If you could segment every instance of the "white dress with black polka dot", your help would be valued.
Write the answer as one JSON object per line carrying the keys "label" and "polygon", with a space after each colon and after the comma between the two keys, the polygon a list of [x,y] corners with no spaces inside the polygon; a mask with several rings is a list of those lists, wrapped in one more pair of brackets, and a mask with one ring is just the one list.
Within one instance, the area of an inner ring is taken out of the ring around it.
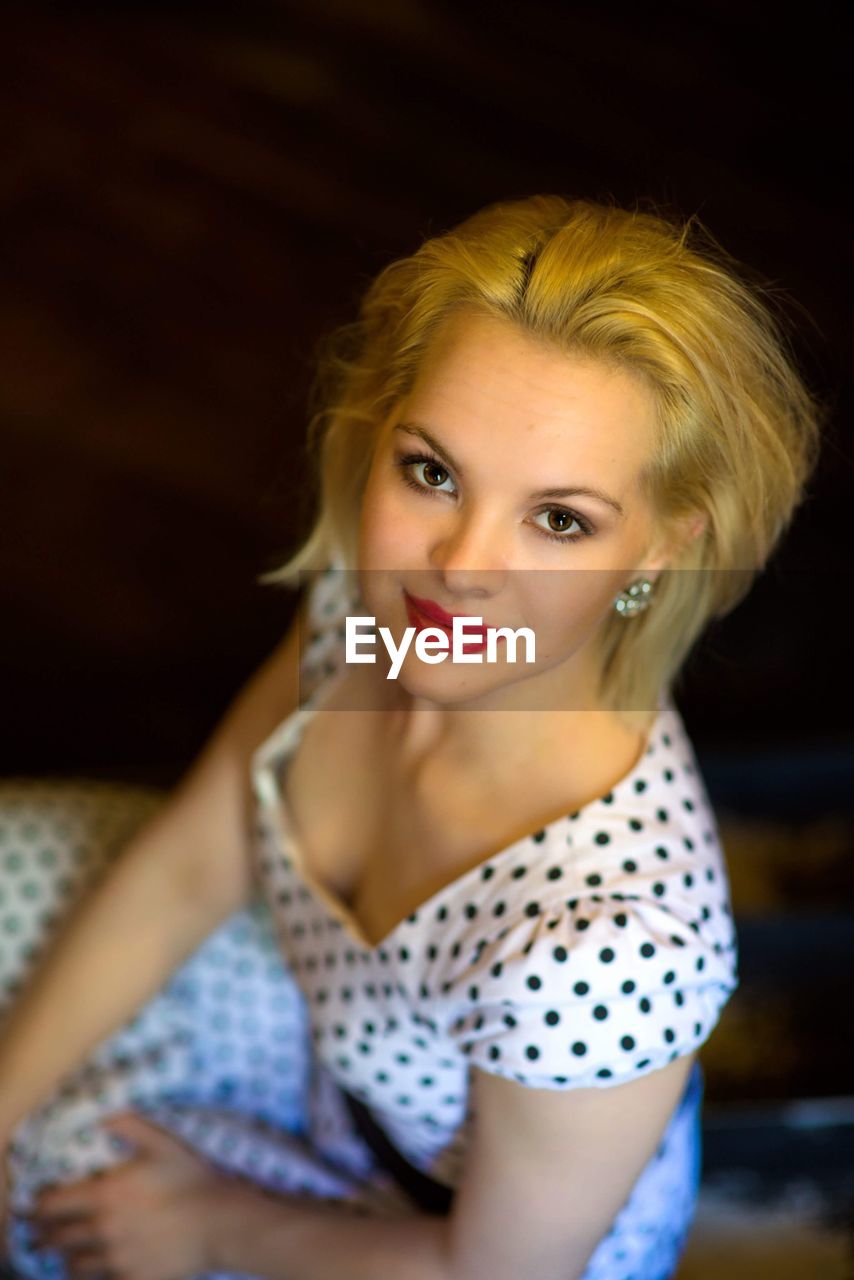
{"label": "white dress with black polka dot", "polygon": [[[640,761],[608,794],[507,847],[445,886],[372,947],[347,909],[306,874],[277,781],[307,722],[343,668],[343,617],[364,611],[348,574],[333,567],[311,587],[309,622],[314,635],[304,654],[303,675],[314,687],[304,703],[257,751],[253,765],[262,835],[261,868],[283,953],[306,998],[314,1047],[312,1139],[330,1161],[347,1164],[353,1128],[338,1099],[339,1085],[365,1103],[399,1151],[416,1167],[449,1187],[459,1183],[469,1134],[468,1070],[471,1065],[540,1089],[610,1087],[657,1069],[705,1042],[737,983],[737,949],[722,850],[697,761],[675,704],[664,699]],[[698,1063],[664,1141],[587,1270],[585,1280],[664,1276],[690,1222],[699,1171],[698,1127],[702,1074]]]}
{"label": "white dress with black polka dot", "polygon": [[[609,794],[518,841],[446,886],[372,948],[346,910],[307,876],[283,805],[280,778],[305,726],[343,666],[343,617],[363,610],[349,575],[332,567],[309,590],[311,640],[302,658],[304,702],[256,751],[251,767],[257,802],[257,897],[214,932],[127,1024],[105,1039],[15,1131],[9,1160],[11,1219],[6,1245],[15,1270],[30,1280],[65,1280],[61,1254],[36,1248],[23,1218],[39,1186],[83,1178],[124,1158],[128,1150],[98,1127],[99,1117],[130,1108],[142,1112],[220,1165],[275,1191],[335,1199],[357,1211],[395,1217],[414,1207],[355,1129],[342,1089],[363,1100],[396,1148],[417,1168],[448,1187],[459,1185],[473,1122],[468,1090],[470,1065],[540,1088],[609,1087],[658,1068],[706,1041],[737,982],[736,947],[723,854],[691,745],[673,702],[663,702],[640,762]],[[68,780],[0,779],[0,1018],[66,910],[164,798],[115,784]],[[672,1275],[692,1219],[700,1171],[701,1070],[698,1063],[660,1144],[590,1261],[583,1280],[661,1280]]]}

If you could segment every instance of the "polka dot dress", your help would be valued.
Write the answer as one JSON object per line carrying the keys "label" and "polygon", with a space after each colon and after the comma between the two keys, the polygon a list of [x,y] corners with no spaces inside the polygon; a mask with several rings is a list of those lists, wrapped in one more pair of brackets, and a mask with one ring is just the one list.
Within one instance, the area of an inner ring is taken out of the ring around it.
{"label": "polka dot dress", "polygon": [[[21,1218],[40,1185],[82,1178],[127,1154],[97,1126],[98,1117],[129,1108],[140,1110],[215,1162],[270,1189],[338,1199],[344,1208],[388,1217],[412,1213],[411,1203],[354,1130],[342,1088],[361,1098],[408,1161],[451,1188],[461,1179],[474,1120],[468,1105],[470,1065],[540,1088],[608,1087],[651,1071],[704,1043],[736,985],[736,949],[723,856],[696,761],[676,707],[664,702],[639,764],[608,795],[517,842],[446,886],[372,948],[351,915],[305,873],[282,799],[280,778],[305,726],[343,666],[343,617],[363,610],[347,574],[332,568],[314,581],[309,594],[311,637],[302,657],[302,705],[256,750],[251,769],[257,801],[256,858],[259,895],[212,934],[128,1024],[106,1040],[15,1133],[9,1161],[13,1218],[6,1246],[20,1275],[38,1280],[67,1276],[61,1254],[34,1249]],[[22,988],[53,927],[164,798],[157,793],[112,784],[23,780],[0,781],[0,1017]],[[585,1270],[584,1280],[662,1280],[673,1272],[692,1219],[700,1171],[699,1122],[703,1077],[697,1064],[658,1148]]]}
{"label": "polka dot dress", "polygon": [[[364,610],[349,574],[333,566],[311,587],[303,705],[256,752],[252,770],[259,802],[260,868],[283,954],[306,999],[314,1052],[310,1113],[311,1141],[327,1158],[346,1164],[353,1131],[337,1092],[344,1088],[367,1104],[395,1146],[419,1169],[451,1187],[461,1179],[470,1128],[468,1085],[471,1065],[539,1089],[606,1088],[647,1074],[696,1049],[708,1038],[737,982],[737,950],[726,871],[715,822],[690,741],[673,700],[664,699],[638,764],[608,794],[517,841],[447,885],[371,947],[347,909],[308,876],[282,800],[281,773],[329,685],[343,670],[343,617]],[[642,1280],[670,1273],[690,1224],[699,1176],[699,1116],[703,1074],[697,1063],[662,1143],[585,1272],[585,1280]]]}
{"label": "polka dot dress", "polygon": [[[128,1157],[128,1147],[99,1128],[98,1120],[122,1110],[135,1110],[178,1136],[216,1165],[273,1191],[336,1199],[352,1212],[393,1215],[412,1212],[409,1200],[357,1141],[346,1169],[322,1159],[307,1138],[311,1051],[305,999],[282,959],[267,902],[259,894],[251,904],[225,921],[126,1024],[98,1045],[14,1131],[8,1153],[10,1223],[1,1247],[19,1276],[34,1280],[64,1280],[68,1274],[62,1253],[36,1248],[24,1217],[41,1187],[77,1181]],[[22,991],[59,922],[90,889],[135,832],[163,805],[164,795],[148,789],[82,779],[0,779],[0,1022]],[[222,1272],[209,1280],[236,1280]]]}

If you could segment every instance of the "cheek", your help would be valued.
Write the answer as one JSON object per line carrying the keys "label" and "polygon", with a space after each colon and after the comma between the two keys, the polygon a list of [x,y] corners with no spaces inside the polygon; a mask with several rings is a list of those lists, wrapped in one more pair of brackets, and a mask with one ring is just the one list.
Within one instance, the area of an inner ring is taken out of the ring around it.
{"label": "cheek", "polygon": [[617,571],[588,569],[584,570],[560,570],[550,574],[548,602],[532,602],[529,616],[538,617],[537,636],[544,655],[556,656],[567,649],[574,650],[592,638],[607,616],[620,586],[621,576]]}
{"label": "cheek", "polygon": [[394,478],[380,474],[370,477],[365,490],[361,512],[359,541],[360,561],[364,567],[402,569],[412,557],[406,549],[413,547],[418,538],[419,524],[410,505],[406,503],[400,491],[403,487],[395,484]]}

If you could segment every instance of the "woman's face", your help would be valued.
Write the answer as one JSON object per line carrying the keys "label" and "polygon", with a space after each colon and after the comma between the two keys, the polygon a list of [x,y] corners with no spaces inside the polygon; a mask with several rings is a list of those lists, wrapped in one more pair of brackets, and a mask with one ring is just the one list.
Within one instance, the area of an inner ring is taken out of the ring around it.
{"label": "woman's face", "polygon": [[[485,699],[484,705],[556,706],[587,706],[599,660],[594,642],[618,592],[646,571],[651,578],[666,559],[653,544],[655,525],[637,482],[654,444],[654,406],[648,390],[630,373],[541,348],[507,322],[457,312],[443,329],[425,361],[413,389],[379,431],[364,495],[359,532],[359,583],[366,610],[391,631],[397,645],[413,620],[404,592],[439,606],[448,614],[481,617],[485,626],[530,627],[536,636],[536,663],[527,665],[522,644],[513,666],[501,641],[496,664],[423,663],[411,646],[397,679],[411,695],[447,704]],[[544,495],[545,490],[579,490]]]}

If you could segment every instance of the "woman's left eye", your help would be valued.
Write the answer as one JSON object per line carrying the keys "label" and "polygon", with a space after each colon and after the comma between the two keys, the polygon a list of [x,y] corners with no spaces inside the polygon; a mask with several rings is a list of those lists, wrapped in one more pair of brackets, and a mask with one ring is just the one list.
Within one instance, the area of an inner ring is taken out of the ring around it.
{"label": "woman's left eye", "polygon": [[580,531],[572,534],[562,534],[545,529],[541,530],[545,535],[555,541],[562,542],[572,541],[589,536],[592,532],[592,528],[586,520],[567,509],[562,508],[550,507],[537,514],[550,516],[553,512],[570,523],[575,522],[579,527]]}
{"label": "woman's left eye", "polygon": [[[428,467],[449,477],[450,473],[443,463],[431,455],[421,453],[396,457],[395,464],[401,470],[404,483],[418,493],[428,495],[432,492],[447,493],[441,486],[445,481],[438,485],[422,483],[414,478],[410,469],[416,466]],[[560,518],[579,525],[579,531],[571,534],[563,533],[536,526],[543,535],[553,541],[563,543],[572,542],[588,536],[594,532],[593,528],[585,518],[566,508],[560,507],[548,507],[536,514],[550,516],[554,514]]]}

